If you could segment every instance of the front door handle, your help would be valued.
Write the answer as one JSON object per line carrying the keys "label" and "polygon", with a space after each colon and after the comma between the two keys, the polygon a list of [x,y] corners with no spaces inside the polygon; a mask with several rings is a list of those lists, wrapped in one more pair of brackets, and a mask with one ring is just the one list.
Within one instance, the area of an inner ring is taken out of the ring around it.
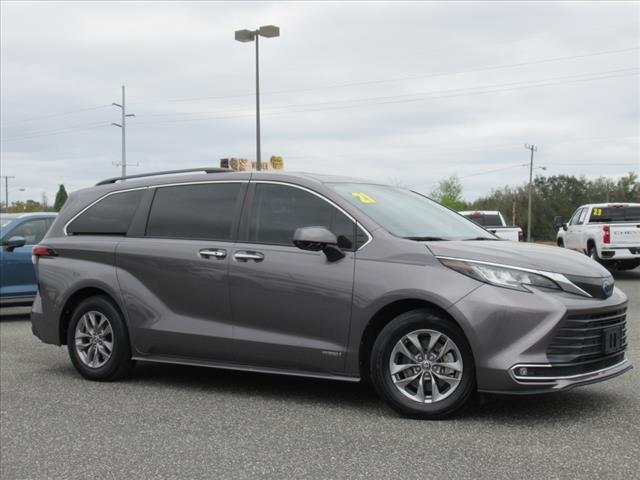
{"label": "front door handle", "polygon": [[239,251],[234,254],[234,260],[239,261],[245,262],[251,260],[256,262],[260,262],[264,260],[264,254],[259,252],[251,251]]}
{"label": "front door handle", "polygon": [[204,258],[214,257],[215,258],[221,259],[226,258],[227,254],[226,250],[222,249],[202,249],[199,251],[199,255]]}

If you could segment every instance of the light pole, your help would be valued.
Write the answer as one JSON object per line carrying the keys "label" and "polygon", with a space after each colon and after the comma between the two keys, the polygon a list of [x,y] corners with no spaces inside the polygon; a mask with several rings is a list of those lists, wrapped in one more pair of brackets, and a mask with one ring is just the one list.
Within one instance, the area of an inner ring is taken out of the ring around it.
{"label": "light pole", "polygon": [[5,181],[5,210],[8,210],[9,206],[9,198],[8,193],[9,195],[8,182],[11,177],[12,180],[16,176],[12,176],[2,175],[2,179],[3,177]]}
{"label": "light pole", "polygon": [[135,114],[126,114],[125,95],[125,87],[123,84],[122,89],[122,103],[120,104],[113,102],[112,105],[121,108],[122,112],[121,117],[121,124],[113,122],[112,125],[121,128],[122,135],[121,148],[121,176],[124,177],[126,176],[126,165],[127,167],[126,158],[126,117],[135,117]]}
{"label": "light pole", "polygon": [[256,167],[259,172],[261,169],[261,150],[260,127],[260,101],[259,78],[259,37],[271,38],[280,36],[280,28],[271,24],[266,26],[262,26],[256,30],[247,30],[247,29],[235,31],[235,40],[245,43],[250,42],[255,40],[256,49],[255,50],[256,55],[255,59],[256,69],[256,158]]}

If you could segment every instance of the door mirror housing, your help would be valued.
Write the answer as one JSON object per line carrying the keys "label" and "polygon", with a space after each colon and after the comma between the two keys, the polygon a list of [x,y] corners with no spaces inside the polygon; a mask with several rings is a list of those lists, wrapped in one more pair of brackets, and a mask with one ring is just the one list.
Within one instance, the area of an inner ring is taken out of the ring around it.
{"label": "door mirror housing", "polygon": [[301,250],[310,251],[322,251],[326,256],[328,260],[332,262],[344,258],[345,254],[338,246],[338,241],[336,235],[324,227],[301,227],[296,230],[294,234],[293,241],[294,245]]}
{"label": "door mirror housing", "polygon": [[26,240],[24,237],[20,236],[14,236],[3,242],[3,247],[5,247],[5,250],[11,252],[15,249],[26,245]]}
{"label": "door mirror housing", "polygon": [[558,216],[554,217],[554,225],[556,229],[562,228],[562,229],[566,231],[567,229],[567,225],[564,221],[563,217],[561,216]]}

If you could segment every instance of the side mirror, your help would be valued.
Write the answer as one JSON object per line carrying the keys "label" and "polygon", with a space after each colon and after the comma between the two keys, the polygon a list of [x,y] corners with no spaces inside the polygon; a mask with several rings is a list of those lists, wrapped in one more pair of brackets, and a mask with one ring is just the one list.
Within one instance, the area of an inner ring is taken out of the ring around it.
{"label": "side mirror", "polygon": [[12,252],[14,249],[25,246],[26,242],[25,238],[21,236],[16,236],[9,238],[7,241],[3,242],[2,246],[5,247],[6,251]]}
{"label": "side mirror", "polygon": [[312,251],[322,251],[330,262],[338,261],[345,256],[344,252],[338,247],[338,241],[336,235],[324,227],[301,227],[296,230],[294,234],[293,241],[294,245],[301,250]]}
{"label": "side mirror", "polygon": [[554,225],[556,229],[563,228],[565,231],[566,229],[566,224],[564,221],[562,216],[555,216],[554,219]]}

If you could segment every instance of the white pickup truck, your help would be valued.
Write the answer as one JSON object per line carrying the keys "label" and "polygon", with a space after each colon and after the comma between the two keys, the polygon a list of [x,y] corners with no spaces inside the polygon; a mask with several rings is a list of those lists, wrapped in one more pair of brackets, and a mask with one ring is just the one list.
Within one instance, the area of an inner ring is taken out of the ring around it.
{"label": "white pickup truck", "polygon": [[555,217],[555,226],[559,229],[557,235],[557,245],[587,254],[593,259],[612,269],[625,270],[634,268],[640,265],[640,203],[604,203],[583,205],[576,210],[567,224],[561,216]]}
{"label": "white pickup truck", "polygon": [[521,228],[516,226],[508,227],[500,211],[460,211],[458,213],[473,221],[487,230],[501,238],[514,241],[523,241],[523,232]]}

